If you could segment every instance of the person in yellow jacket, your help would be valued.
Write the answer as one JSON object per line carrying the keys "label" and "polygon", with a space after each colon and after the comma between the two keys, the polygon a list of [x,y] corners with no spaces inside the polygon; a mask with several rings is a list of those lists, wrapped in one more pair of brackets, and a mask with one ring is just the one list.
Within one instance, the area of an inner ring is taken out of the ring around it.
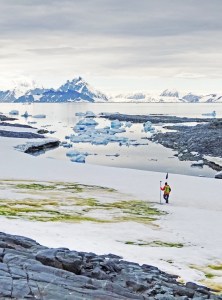
{"label": "person in yellow jacket", "polygon": [[161,190],[164,191],[163,197],[167,204],[168,202],[169,204],[169,197],[171,190],[171,188],[167,183],[166,181],[164,187],[161,187]]}

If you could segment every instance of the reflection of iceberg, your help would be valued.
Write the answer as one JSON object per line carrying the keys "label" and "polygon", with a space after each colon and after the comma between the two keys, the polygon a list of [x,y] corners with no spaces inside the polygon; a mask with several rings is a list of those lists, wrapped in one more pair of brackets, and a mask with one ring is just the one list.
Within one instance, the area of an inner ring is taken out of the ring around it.
{"label": "reflection of iceberg", "polygon": [[29,115],[27,111],[22,115],[20,116],[27,118]]}
{"label": "reflection of iceberg", "polygon": [[206,116],[210,116],[215,117],[216,115],[216,111],[214,110],[213,112],[209,113],[204,113],[201,115]]}
{"label": "reflection of iceberg", "polygon": [[46,115],[42,114],[37,114],[39,115],[34,115],[33,118],[46,118]]}

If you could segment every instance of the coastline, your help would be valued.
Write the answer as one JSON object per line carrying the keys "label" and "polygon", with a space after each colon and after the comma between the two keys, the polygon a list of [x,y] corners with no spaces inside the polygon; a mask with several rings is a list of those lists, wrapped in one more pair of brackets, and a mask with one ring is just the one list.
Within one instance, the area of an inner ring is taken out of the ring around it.
{"label": "coastline", "polygon": [[[11,234],[18,234],[27,236],[50,247],[67,247],[78,250],[87,251],[93,251],[99,254],[110,252],[122,256],[127,260],[154,265],[165,271],[178,275],[185,281],[200,281],[205,279],[204,269],[208,264],[220,263],[222,242],[219,238],[222,224],[222,204],[220,200],[221,190],[221,184],[219,180],[181,175],[170,174],[168,179],[172,189],[169,206],[159,204],[159,182],[164,180],[166,174],[162,173],[80,164],[72,164],[68,162],[27,155],[14,149],[18,144],[26,143],[25,139],[4,138],[0,137],[1,154],[0,158],[1,172],[0,176],[1,180],[49,182],[63,182],[78,183],[112,188],[135,199],[153,203],[155,207],[168,213],[160,217],[153,223],[157,226],[152,226],[131,222],[126,222],[110,224],[97,224],[90,222],[73,223],[59,222],[33,222],[20,219],[9,219],[1,216],[1,230]],[[156,239],[173,242],[182,242],[185,246],[181,248],[154,247],[124,244],[118,241],[156,240]],[[10,197],[10,191],[1,190],[1,198]],[[222,277],[216,276],[218,284],[222,284]],[[194,261],[197,269],[191,267]],[[198,251],[198,259],[196,254]]]}

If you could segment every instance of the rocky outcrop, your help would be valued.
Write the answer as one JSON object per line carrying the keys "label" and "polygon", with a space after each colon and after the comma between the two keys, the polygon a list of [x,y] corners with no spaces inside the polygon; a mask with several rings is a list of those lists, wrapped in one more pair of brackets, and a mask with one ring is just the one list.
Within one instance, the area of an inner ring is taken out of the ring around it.
{"label": "rocky outcrop", "polygon": [[0,299],[69,299],[78,300],[83,299],[87,300],[136,299],[160,299],[164,300],[179,299],[183,300],[194,299],[222,299],[222,298],[211,293],[208,288],[190,282],[185,285],[181,284],[176,281],[177,276],[171,275],[161,271],[157,268],[149,265],[139,265],[135,263],[125,261],[113,254],[103,255],[98,255],[91,253],[72,251],[66,248],[58,248],[54,249],[45,247],[28,238],[0,233]]}
{"label": "rocky outcrop", "polygon": [[44,138],[44,136],[42,135],[30,132],[16,132],[12,131],[0,130],[0,136],[2,137],[19,138],[33,139],[36,138]]}
{"label": "rocky outcrop", "polygon": [[156,141],[164,146],[178,151],[178,156],[180,160],[199,160],[203,158],[203,155],[209,155],[215,157],[222,157],[222,120],[216,120],[211,122],[208,124],[199,124],[195,126],[168,126],[165,128],[175,130],[177,131],[162,133],[155,134],[152,138],[153,141]]}
{"label": "rocky outcrop", "polygon": [[0,121],[13,121],[18,119],[15,118],[7,117],[4,115],[0,113]]}
{"label": "rocky outcrop", "polygon": [[[133,115],[121,114],[117,113],[113,114],[101,113],[100,117],[109,119],[110,120],[116,120],[116,119],[120,121],[129,121],[133,123],[144,123],[148,121],[149,121],[154,124],[167,123],[176,123],[195,122],[199,123],[204,122],[211,122],[213,118],[196,118],[180,117],[164,115]],[[222,119],[217,119],[218,121],[222,121]]]}

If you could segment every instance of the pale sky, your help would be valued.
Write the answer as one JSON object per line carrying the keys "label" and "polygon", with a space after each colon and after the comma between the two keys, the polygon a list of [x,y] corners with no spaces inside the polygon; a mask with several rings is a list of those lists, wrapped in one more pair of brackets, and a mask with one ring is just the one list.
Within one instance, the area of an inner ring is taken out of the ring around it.
{"label": "pale sky", "polygon": [[182,91],[205,92],[222,92],[222,0],[56,0],[0,0],[0,89],[11,88],[14,81],[26,78],[34,79],[37,83],[46,87],[57,87],[67,80],[80,75],[96,88],[108,93],[163,90],[167,88],[173,88]]}

